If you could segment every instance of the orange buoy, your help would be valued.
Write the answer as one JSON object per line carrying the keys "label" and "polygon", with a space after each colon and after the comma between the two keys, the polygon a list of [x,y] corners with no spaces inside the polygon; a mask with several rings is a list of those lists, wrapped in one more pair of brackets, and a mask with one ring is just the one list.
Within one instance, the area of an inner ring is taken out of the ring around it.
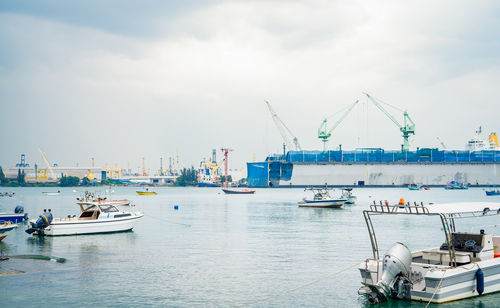
{"label": "orange buoy", "polygon": [[405,203],[405,202],[404,198],[400,198],[399,203],[397,204],[402,205],[406,204]]}

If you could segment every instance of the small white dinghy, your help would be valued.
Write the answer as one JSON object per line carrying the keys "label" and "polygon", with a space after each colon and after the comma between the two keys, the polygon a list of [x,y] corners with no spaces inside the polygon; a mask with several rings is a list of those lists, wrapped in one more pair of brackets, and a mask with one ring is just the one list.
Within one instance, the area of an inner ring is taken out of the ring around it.
{"label": "small white dinghy", "polygon": [[53,218],[51,211],[46,211],[36,220],[30,220],[30,227],[25,231],[29,234],[46,236],[75,235],[119,232],[132,230],[136,223],[144,214],[140,212],[133,212],[130,210],[123,210],[124,206],[120,206],[120,210],[113,204],[102,204],[98,202],[78,202],[81,212],[79,216],[73,216],[69,215],[65,218]]}

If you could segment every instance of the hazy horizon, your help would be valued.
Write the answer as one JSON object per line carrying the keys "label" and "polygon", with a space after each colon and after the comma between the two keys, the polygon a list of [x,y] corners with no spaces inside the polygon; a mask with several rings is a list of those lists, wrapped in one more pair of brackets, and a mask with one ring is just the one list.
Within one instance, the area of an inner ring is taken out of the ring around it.
{"label": "hazy horizon", "polygon": [[[15,166],[23,152],[28,162],[43,165],[38,146],[45,152],[50,162],[68,166],[90,166],[93,157],[96,166],[115,165],[136,170],[144,156],[147,168],[157,170],[162,156],[164,168],[168,167],[168,157],[178,153],[181,166],[196,166],[216,148],[219,161],[222,147],[235,149],[230,155],[231,168],[242,168],[248,160],[264,160],[267,154],[282,152],[283,141],[272,120],[264,101],[268,99],[279,116],[298,138],[304,150],[322,150],[317,132],[322,120],[360,99],[360,103],[333,134],[328,148],[379,147],[399,150],[402,139],[399,129],[361,94],[366,92],[409,113],[416,124],[416,134],[411,139],[411,147],[441,147],[438,137],[450,149],[463,149],[478,127],[482,125],[484,138],[490,132],[500,132],[498,121],[500,106],[495,95],[500,79],[500,32],[500,3],[493,1],[423,1],[412,3],[393,1],[370,2],[358,1],[152,1],[145,3],[130,1],[94,1],[74,2],[54,1],[3,1],[0,5],[0,48],[1,138],[0,165],[5,169]],[[388,106],[388,111],[402,123],[402,113]],[[330,127],[338,116],[329,121]]]}

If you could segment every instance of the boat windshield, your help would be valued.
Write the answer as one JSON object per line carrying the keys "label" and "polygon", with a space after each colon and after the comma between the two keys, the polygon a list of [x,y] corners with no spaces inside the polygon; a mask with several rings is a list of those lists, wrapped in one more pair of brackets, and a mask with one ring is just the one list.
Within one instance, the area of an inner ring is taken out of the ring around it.
{"label": "boat windshield", "polygon": [[115,206],[111,205],[99,205],[99,207],[101,211],[101,212],[106,213],[115,212],[119,212],[119,211]]}

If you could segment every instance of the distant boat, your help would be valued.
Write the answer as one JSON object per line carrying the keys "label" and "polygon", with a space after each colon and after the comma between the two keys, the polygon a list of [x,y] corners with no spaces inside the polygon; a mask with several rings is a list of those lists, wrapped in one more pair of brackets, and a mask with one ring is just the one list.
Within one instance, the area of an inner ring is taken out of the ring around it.
{"label": "distant boat", "polygon": [[0,242],[14,229],[18,227],[16,224],[11,224],[10,222],[6,222],[0,225]]}
{"label": "distant boat", "polygon": [[422,188],[421,184],[415,183],[411,183],[413,184],[409,184],[408,187],[409,190],[421,190]]}
{"label": "distant boat", "polygon": [[28,219],[28,214],[24,212],[24,208],[19,205],[15,207],[14,213],[0,213],[0,223],[9,222],[13,223],[22,222]]}
{"label": "distant boat", "polygon": [[254,194],[255,192],[255,190],[249,190],[247,189],[239,190],[224,188],[226,189],[222,189],[224,193],[229,194]]}
{"label": "distant boat", "polygon": [[41,193],[47,196],[57,196],[61,194],[61,192],[59,191],[55,192],[43,192]]}
{"label": "distant boat", "polygon": [[297,203],[299,207],[326,208],[341,208],[345,204],[347,200],[346,198],[336,199],[332,198],[329,193],[330,190],[333,190],[333,188],[324,187],[326,188],[307,188],[304,190],[311,190],[314,194],[313,200],[304,198],[301,202]]}
{"label": "distant boat", "polygon": [[149,191],[137,191],[135,192],[139,195],[157,195],[157,192]]}
{"label": "distant boat", "polygon": [[430,188],[420,183],[411,183],[413,184],[409,184],[408,187],[409,190],[430,190]]}
{"label": "distant boat", "polygon": [[486,191],[486,195],[489,196],[491,196],[500,195],[500,190],[495,190],[497,191]]}
{"label": "distant boat", "polygon": [[446,184],[445,189],[450,190],[455,190],[459,189],[466,190],[469,188],[468,186],[462,183],[459,183],[455,181],[452,181]]}
{"label": "distant boat", "polygon": [[357,197],[353,195],[352,194],[352,188],[342,188],[342,194],[340,198],[348,200],[344,203],[347,205],[351,205],[356,203]]}

